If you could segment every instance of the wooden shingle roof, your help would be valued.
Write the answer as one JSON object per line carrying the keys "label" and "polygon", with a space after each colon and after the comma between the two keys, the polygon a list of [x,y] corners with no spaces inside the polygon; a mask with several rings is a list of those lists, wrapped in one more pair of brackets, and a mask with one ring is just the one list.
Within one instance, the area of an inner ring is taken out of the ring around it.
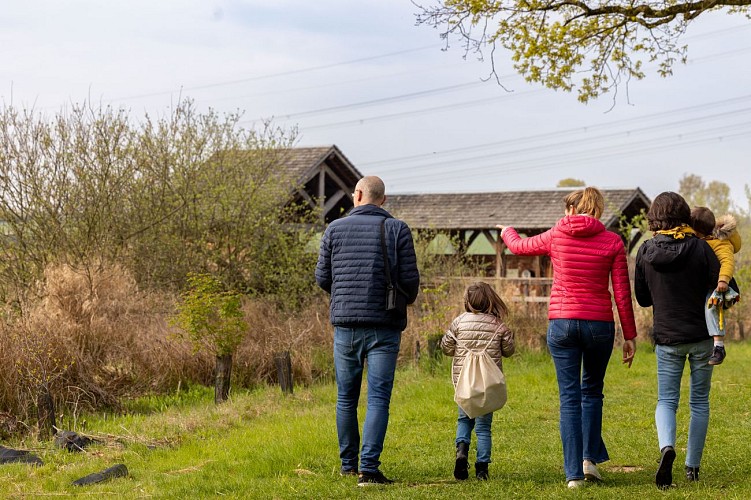
{"label": "wooden shingle roof", "polygon": [[[551,228],[563,215],[564,209],[563,198],[576,189],[557,189],[542,191],[520,191],[473,193],[416,194],[387,195],[385,208],[396,217],[404,220],[414,229],[457,230],[472,230],[494,229],[496,224],[511,225],[521,231],[540,232]],[[605,198],[605,211],[600,220],[609,228],[617,228],[619,216],[623,213],[630,217],[639,213],[641,209],[647,210],[651,202],[639,188],[633,189],[621,189],[601,190]]]}
{"label": "wooden shingle roof", "polygon": [[362,175],[335,145],[315,147],[296,147],[283,150],[280,163],[295,181],[304,184],[317,174],[321,163],[328,161],[337,164],[336,173],[346,182],[351,183],[353,188]]}

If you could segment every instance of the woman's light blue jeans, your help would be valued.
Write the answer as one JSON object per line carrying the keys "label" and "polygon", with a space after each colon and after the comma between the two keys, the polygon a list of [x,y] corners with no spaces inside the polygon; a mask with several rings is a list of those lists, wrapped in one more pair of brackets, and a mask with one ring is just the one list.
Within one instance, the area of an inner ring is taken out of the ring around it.
{"label": "woman's light blue jeans", "polygon": [[564,461],[564,470],[567,481],[584,479],[583,460],[599,463],[609,460],[609,456],[601,435],[604,379],[608,363],[613,350],[615,326],[612,322],[566,319],[550,320],[547,335],[548,347],[554,362],[559,390],[560,410],[560,433],[563,447]]}
{"label": "woman's light blue jeans", "polygon": [[471,433],[474,428],[477,440],[477,455],[476,462],[483,463],[491,463],[491,457],[492,442],[491,429],[493,412],[471,419],[459,406],[458,411],[459,414],[457,423],[456,444],[463,442],[469,445],[471,441]]}
{"label": "woman's light blue jeans", "polygon": [[681,381],[686,360],[688,360],[690,369],[690,392],[689,396],[690,418],[685,466],[699,467],[701,460],[708,428],[710,410],[709,399],[713,366],[708,364],[713,348],[713,340],[709,339],[694,343],[674,345],[657,345],[655,349],[657,361],[658,391],[658,400],[655,414],[655,418],[660,449],[669,446],[676,447],[676,414],[680,398]]}
{"label": "woman's light blue jeans", "polygon": [[381,327],[362,327],[350,328],[337,326],[334,330],[334,360],[338,390],[336,410],[336,420],[342,470],[357,470],[360,447],[360,437],[357,411],[362,381],[363,370],[367,361],[367,408],[362,437],[362,449],[360,455],[360,471],[373,473],[378,471],[382,451],[389,418],[389,408],[401,338],[401,330]]}

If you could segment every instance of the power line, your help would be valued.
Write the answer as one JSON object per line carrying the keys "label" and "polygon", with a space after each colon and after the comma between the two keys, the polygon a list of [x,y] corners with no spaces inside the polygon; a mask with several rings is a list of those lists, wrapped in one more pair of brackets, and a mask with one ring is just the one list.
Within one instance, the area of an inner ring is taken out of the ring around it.
{"label": "power line", "polygon": [[311,90],[341,86],[364,82],[371,82],[375,80],[382,80],[400,76],[413,75],[434,71],[436,69],[444,69],[467,65],[465,61],[461,63],[433,65],[417,70],[413,69],[392,73],[382,73],[349,80],[338,80],[317,85],[284,89],[276,89],[239,96],[228,96],[217,98],[213,98],[212,102],[260,97],[270,95],[300,92]]}
{"label": "power line", "polygon": [[[274,78],[315,71],[364,62],[427,50],[436,47],[435,45],[426,45],[424,46],[344,61],[275,73],[214,82],[202,85],[198,85],[176,89],[167,90],[120,97],[108,100],[108,102],[131,100],[164,95],[169,95],[179,92],[212,88]],[[748,29],[750,25],[740,25],[734,27],[712,31],[695,35],[686,35],[687,41],[718,36],[722,36],[732,32]]]}
{"label": "power line", "polygon": [[[488,98],[420,109],[374,116],[308,126],[300,127],[303,131],[349,126],[362,125],[373,122],[390,120],[407,116],[416,115],[465,107],[469,107],[509,97],[507,96],[499,96],[501,97]],[[354,103],[336,106],[336,111],[344,111],[349,109],[353,109],[367,105],[372,105],[372,101],[362,103]],[[710,59],[715,59],[724,55],[736,53],[738,51],[728,51],[701,58],[699,62]],[[263,122],[264,119],[259,118],[252,120],[242,120],[239,124],[254,124]],[[392,96],[385,99],[398,100],[407,100],[409,94],[403,94],[396,96]],[[540,92],[537,90],[533,91],[525,91],[512,94],[515,96],[527,95]],[[507,78],[518,77],[518,75],[504,75],[500,78]],[[291,114],[282,116],[290,117],[299,115],[301,114]],[[321,114],[324,110],[316,110]],[[750,49],[739,49],[745,51]]]}
{"label": "power line", "polygon": [[486,82],[480,81],[471,82],[421,91],[365,101],[330,107],[283,115],[281,117],[287,119],[291,119],[296,117],[311,116],[328,113],[338,112],[381,104],[397,102],[454,91],[486,84]]}
{"label": "power line", "polygon": [[449,110],[488,104],[488,103],[503,100],[511,100],[517,98],[548,92],[547,88],[520,92],[511,92],[507,94],[499,96],[466,101],[450,104],[388,114],[318,125],[305,126],[303,130],[310,130],[341,127],[344,126],[361,125],[365,123],[388,120],[408,116],[414,116]]}
{"label": "power line", "polygon": [[[180,87],[179,91],[201,90],[211,88],[250,82],[304,73],[364,62],[406,54],[425,50],[437,47],[434,45],[419,47],[355,59],[328,64],[275,73],[237,79],[221,81],[207,84],[188,87]],[[112,99],[108,102],[128,100],[165,95],[170,95],[178,91],[173,89],[166,91],[161,91]]]}
{"label": "power line", "polygon": [[[631,156],[678,148],[693,147],[714,142],[731,142],[740,139],[747,139],[751,134],[751,130],[732,134],[692,140],[688,143],[680,142],[652,146],[638,150],[630,149],[625,152],[625,156]],[[570,160],[558,161],[554,158],[551,162],[535,166],[522,166],[514,168],[508,168],[492,174],[505,174],[519,172],[536,172],[554,170],[564,167],[571,167]],[[590,163],[596,161],[606,160],[615,156],[624,156],[624,152],[617,152],[580,158],[576,161],[583,163]],[[398,192],[400,182],[408,182],[410,178],[397,178],[389,177],[389,181],[392,186],[392,192]],[[420,176],[422,188],[429,187],[432,181],[439,180],[434,176]],[[462,171],[457,173],[464,179],[490,175],[484,172],[480,173],[468,174]]]}
{"label": "power line", "polygon": [[[572,160],[581,161],[587,161],[612,157],[616,155],[620,156],[655,151],[679,145],[684,146],[733,138],[748,137],[751,133],[751,121],[727,126],[711,128],[683,134],[652,138],[645,140],[562,154],[551,155],[523,160],[513,160],[479,166],[461,167],[463,162],[457,161],[452,170],[446,171],[423,173],[415,173],[412,168],[407,171],[406,175],[390,174],[393,179],[400,181],[419,179],[424,182],[429,181],[449,179],[453,176],[460,175],[461,179],[491,174],[500,174],[518,171],[533,170],[553,164],[570,164]],[[701,136],[715,133],[730,132],[728,134],[706,138]],[[742,132],[730,133],[740,129]],[[643,149],[636,149],[639,145]]]}
{"label": "power line", "polygon": [[[654,119],[666,116],[678,115],[708,109],[715,109],[720,106],[734,104],[738,104],[751,100],[751,94],[748,95],[716,101],[699,105],[695,105],[633,118],[619,120],[608,123],[582,127],[578,127],[557,131],[475,145],[429,153],[419,154],[361,163],[359,165],[363,167],[386,164],[405,163],[432,158],[476,151],[507,145],[517,145],[521,143],[537,142],[584,132],[589,132],[594,130],[607,129]],[[725,113],[733,114],[738,110],[732,110]],[[721,116],[725,114],[721,113],[711,116]],[[698,117],[699,121],[705,117]]]}

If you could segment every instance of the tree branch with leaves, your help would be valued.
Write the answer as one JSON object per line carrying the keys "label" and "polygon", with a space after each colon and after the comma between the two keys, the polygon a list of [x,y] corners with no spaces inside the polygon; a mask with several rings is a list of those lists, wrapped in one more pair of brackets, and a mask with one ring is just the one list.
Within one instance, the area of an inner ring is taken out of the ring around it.
{"label": "tree branch with leaves", "polygon": [[586,102],[607,92],[617,90],[620,84],[645,77],[644,61],[657,64],[657,73],[664,77],[669,76],[676,61],[686,62],[687,46],[679,43],[689,24],[703,13],[722,9],[751,18],[751,0],[663,1],[599,0],[444,0],[428,6],[415,3],[418,9],[417,24],[437,27],[448,48],[452,38],[460,38],[466,54],[477,53],[482,60],[487,50],[491,55],[491,76],[498,78],[493,60],[496,47],[500,46],[510,50],[515,69],[529,81],[554,89],[577,92],[579,101]]}

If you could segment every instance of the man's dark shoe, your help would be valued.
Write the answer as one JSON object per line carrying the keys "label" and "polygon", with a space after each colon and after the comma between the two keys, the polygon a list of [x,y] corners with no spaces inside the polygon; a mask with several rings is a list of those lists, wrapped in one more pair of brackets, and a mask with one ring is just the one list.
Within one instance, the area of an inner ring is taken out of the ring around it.
{"label": "man's dark shoe", "polygon": [[464,442],[459,442],[456,446],[456,459],[454,471],[454,477],[458,480],[465,480],[469,478],[468,467],[468,460],[469,444]]}
{"label": "man's dark shoe", "polygon": [[717,365],[721,364],[724,360],[726,356],[726,352],[724,346],[715,345],[711,356],[708,362],[709,365]]}
{"label": "man's dark shoe", "polygon": [[340,475],[343,476],[358,476],[358,470],[356,469],[346,468],[341,468],[340,471]]}
{"label": "man's dark shoe", "polygon": [[488,463],[475,462],[476,479],[481,480],[488,480],[489,478],[488,467]]}
{"label": "man's dark shoe", "polygon": [[661,489],[668,489],[672,484],[672,468],[676,455],[674,448],[671,446],[667,446],[662,449],[658,470],[655,479],[656,486]]}
{"label": "man's dark shoe", "polygon": [[395,481],[386,478],[380,471],[372,472],[363,472],[365,471],[359,473],[358,480],[358,486],[384,485],[391,484]]}
{"label": "man's dark shoe", "polygon": [[699,467],[692,467],[686,466],[685,469],[686,475],[686,479],[690,482],[694,482],[699,480]]}

